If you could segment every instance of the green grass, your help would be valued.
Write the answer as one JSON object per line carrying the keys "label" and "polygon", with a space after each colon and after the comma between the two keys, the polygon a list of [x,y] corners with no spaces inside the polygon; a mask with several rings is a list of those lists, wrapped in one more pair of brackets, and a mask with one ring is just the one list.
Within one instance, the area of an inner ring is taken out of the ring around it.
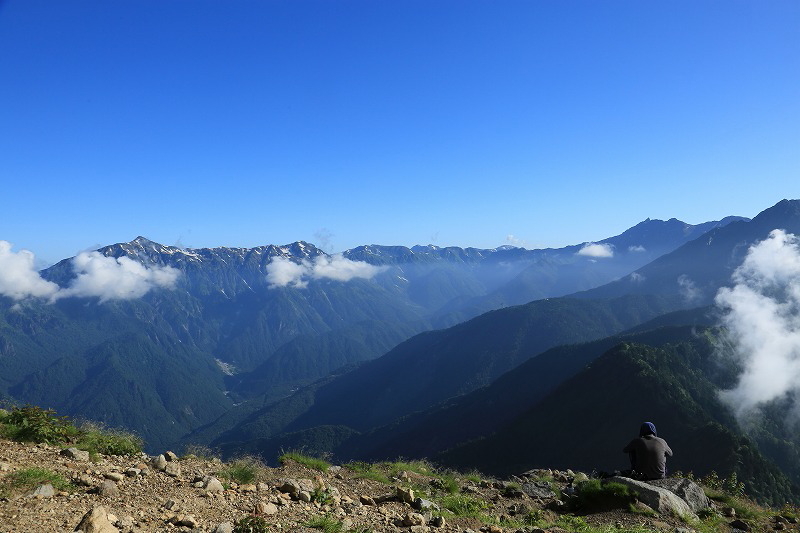
{"label": "green grass", "polygon": [[322,530],[326,533],[339,533],[344,531],[343,523],[328,516],[321,515],[313,518],[307,522],[303,524],[306,527]]}
{"label": "green grass", "polygon": [[142,451],[143,445],[143,440],[139,437],[126,431],[104,429],[92,424],[84,424],[79,429],[79,433],[74,443],[76,448],[90,452],[90,454],[98,454],[124,456],[134,455]]}
{"label": "green grass", "polygon": [[234,522],[233,533],[269,533],[269,528],[270,524],[265,521],[262,517],[251,515]]}
{"label": "green grass", "polygon": [[384,462],[380,464],[390,478],[394,477],[398,477],[400,473],[404,471],[416,473],[422,475],[429,476],[434,473],[434,468],[428,463],[424,461],[395,461],[393,462]]}
{"label": "green grass", "polygon": [[465,494],[447,494],[442,497],[440,501],[441,507],[460,517],[467,517],[480,518],[483,511],[489,507],[488,503],[484,501]]}
{"label": "green grass", "polygon": [[601,511],[619,508],[628,508],[630,504],[634,503],[636,499],[635,495],[627,486],[620,483],[609,482],[603,483],[597,479],[592,479],[578,484],[576,488],[576,496],[572,504],[576,510],[583,512],[592,512]]}
{"label": "green grass", "polygon": [[331,464],[327,461],[323,459],[309,456],[298,451],[290,451],[282,454],[279,458],[280,463],[284,464],[289,461],[294,461],[305,466],[318,471],[325,472],[330,468]]}
{"label": "green grass", "polygon": [[379,482],[388,484],[390,481],[387,475],[379,469],[376,465],[369,463],[357,461],[358,462],[347,463],[346,467],[356,473],[356,477],[363,479],[368,479]]}
{"label": "green grass", "polygon": [[260,479],[265,469],[264,465],[257,458],[251,457],[243,457],[234,460],[228,463],[218,472],[218,476],[223,479],[241,484],[250,484]]}
{"label": "green grass", "polygon": [[56,490],[65,491],[71,490],[73,487],[63,476],[50,470],[42,468],[32,467],[13,472],[5,476],[0,483],[0,496],[7,497],[10,495],[28,492],[43,484],[51,484]]}

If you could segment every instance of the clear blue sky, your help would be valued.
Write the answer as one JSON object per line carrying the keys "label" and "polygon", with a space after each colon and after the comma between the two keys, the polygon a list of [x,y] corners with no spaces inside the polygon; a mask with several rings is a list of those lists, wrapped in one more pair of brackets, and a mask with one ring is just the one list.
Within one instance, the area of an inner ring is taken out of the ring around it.
{"label": "clear blue sky", "polygon": [[336,252],[362,244],[438,244],[488,248],[506,244],[511,234],[527,248],[573,244],[610,237],[648,217],[697,223],[730,215],[753,216],[783,198],[800,198],[800,2],[792,0],[642,2],[638,0],[415,1],[283,0],[8,0],[0,1],[0,239],[34,252],[41,262],[53,262],[85,249],[144,236],[163,243],[195,247],[282,244],[304,239]]}

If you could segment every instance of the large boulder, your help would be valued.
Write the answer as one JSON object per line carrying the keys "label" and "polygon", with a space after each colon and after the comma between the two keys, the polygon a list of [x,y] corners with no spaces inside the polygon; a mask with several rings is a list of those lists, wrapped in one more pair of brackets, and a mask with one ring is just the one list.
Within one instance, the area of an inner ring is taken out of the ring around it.
{"label": "large boulder", "polygon": [[608,482],[614,482],[622,484],[630,488],[637,496],[639,500],[658,512],[662,514],[670,514],[684,518],[698,519],[696,514],[685,500],[676,494],[664,488],[660,487],[641,481],[619,476],[614,476],[603,481]]}
{"label": "large boulder", "polygon": [[649,481],[646,483],[666,489],[682,498],[696,514],[700,511],[709,507],[709,501],[702,488],[696,483],[688,479],[682,478],[667,478],[663,479]]}

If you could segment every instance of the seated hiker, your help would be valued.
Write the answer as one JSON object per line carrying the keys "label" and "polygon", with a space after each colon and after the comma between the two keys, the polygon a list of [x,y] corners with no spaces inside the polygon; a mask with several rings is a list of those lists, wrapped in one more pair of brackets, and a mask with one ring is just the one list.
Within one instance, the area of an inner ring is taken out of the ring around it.
{"label": "seated hiker", "polygon": [[651,422],[646,422],[641,425],[638,438],[633,439],[622,451],[629,454],[631,461],[631,467],[635,473],[634,476],[644,480],[662,479],[666,477],[666,457],[674,454],[664,439],[657,437],[655,425]]}

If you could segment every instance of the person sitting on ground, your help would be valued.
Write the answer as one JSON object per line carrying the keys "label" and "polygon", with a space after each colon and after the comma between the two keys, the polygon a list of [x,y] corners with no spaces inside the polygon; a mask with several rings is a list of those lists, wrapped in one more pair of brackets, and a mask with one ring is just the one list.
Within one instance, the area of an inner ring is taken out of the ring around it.
{"label": "person sitting on ground", "polygon": [[631,467],[639,479],[648,480],[661,479],[666,477],[666,457],[674,454],[664,439],[657,437],[656,426],[651,422],[645,422],[640,426],[639,437],[634,439],[622,450],[630,455]]}

